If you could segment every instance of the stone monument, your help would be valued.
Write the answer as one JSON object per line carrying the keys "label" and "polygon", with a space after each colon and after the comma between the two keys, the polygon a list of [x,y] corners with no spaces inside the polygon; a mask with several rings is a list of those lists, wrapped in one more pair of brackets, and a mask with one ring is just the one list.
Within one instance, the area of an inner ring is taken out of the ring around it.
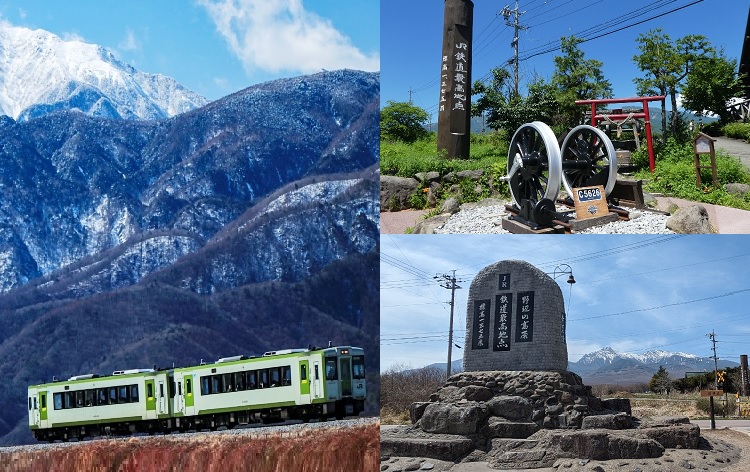
{"label": "stone monument", "polygon": [[508,260],[495,263],[481,270],[471,284],[468,297],[466,335],[463,363],[463,371],[508,371],[513,370],[536,371],[566,370],[568,363],[567,349],[565,337],[565,319],[564,302],[561,290],[555,281],[543,272],[525,261]]}
{"label": "stone monument", "polygon": [[472,55],[473,2],[469,0],[444,0],[444,19],[439,107],[438,112],[438,135],[437,148],[444,151],[448,157],[469,158],[470,140],[471,73]]}
{"label": "stone monument", "polygon": [[413,426],[381,432],[381,459],[387,457],[383,470],[389,470],[394,457],[424,457],[453,462],[486,461],[493,468],[532,468],[554,466],[559,460],[573,458],[607,460],[614,459],[658,458],[669,448],[697,448],[700,440],[700,429],[686,418],[657,418],[638,420],[632,416],[629,399],[601,399],[593,395],[591,387],[585,386],[578,375],[567,370],[566,321],[562,293],[556,281],[525,261],[508,260],[498,262],[482,269],[471,283],[467,306],[467,329],[464,357],[464,372],[453,375],[428,401],[413,404],[410,412]]}

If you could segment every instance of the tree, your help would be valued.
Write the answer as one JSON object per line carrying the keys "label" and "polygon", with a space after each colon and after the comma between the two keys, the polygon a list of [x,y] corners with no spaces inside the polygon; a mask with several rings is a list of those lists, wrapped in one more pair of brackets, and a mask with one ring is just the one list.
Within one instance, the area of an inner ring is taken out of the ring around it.
{"label": "tree", "polygon": [[402,141],[407,143],[411,143],[421,138],[425,137],[429,134],[424,127],[429,119],[429,114],[421,108],[412,105],[406,102],[400,102],[388,101],[388,104],[381,110],[380,119],[380,127],[381,139]]}
{"label": "tree", "polygon": [[491,70],[493,80],[488,84],[478,81],[474,82],[473,89],[474,93],[481,96],[472,106],[472,114],[477,117],[486,112],[487,122],[490,127],[496,129],[505,129],[511,134],[524,123],[535,121],[551,122],[558,108],[554,95],[554,88],[542,79],[538,79],[528,85],[528,93],[526,97],[518,96],[513,93],[509,84],[510,73],[505,68],[495,68]]}
{"label": "tree", "polygon": [[714,53],[696,59],[693,67],[687,76],[685,85],[682,92],[683,106],[687,109],[695,111],[698,115],[702,115],[705,111],[718,115],[723,122],[731,121],[731,114],[727,109],[727,104],[731,98],[742,94],[742,84],[737,73],[737,61],[727,59],[722,49],[718,54]]}
{"label": "tree", "polygon": [[576,100],[612,97],[612,87],[610,82],[603,77],[602,69],[603,62],[593,59],[584,59],[584,53],[578,46],[582,39],[572,36],[561,38],[561,51],[563,55],[554,57],[555,69],[551,82],[556,89],[556,98],[562,117],[562,125],[573,126],[580,124],[585,114],[585,108],[574,104]]}
{"label": "tree", "polygon": [[650,390],[655,393],[664,394],[669,394],[672,388],[672,381],[669,374],[663,366],[660,366],[658,370],[651,379],[648,385],[649,389]]}
{"label": "tree", "polygon": [[[640,54],[632,57],[640,70],[647,74],[643,77],[633,79],[639,95],[669,95],[672,107],[672,113],[670,130],[673,136],[677,131],[677,102],[676,97],[682,82],[688,75],[696,60],[705,56],[713,51],[705,37],[701,35],[688,35],[673,42],[668,34],[662,33],[662,29],[658,28],[638,36]],[[662,127],[665,137],[667,133],[666,114],[666,105],[662,102]]]}

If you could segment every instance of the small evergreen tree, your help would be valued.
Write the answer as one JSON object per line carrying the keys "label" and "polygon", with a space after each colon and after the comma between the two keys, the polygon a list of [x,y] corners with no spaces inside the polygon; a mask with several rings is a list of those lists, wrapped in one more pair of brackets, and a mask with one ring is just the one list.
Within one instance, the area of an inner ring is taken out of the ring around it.
{"label": "small evergreen tree", "polygon": [[669,394],[672,388],[672,381],[669,374],[663,366],[660,366],[658,370],[651,379],[648,386],[650,391],[660,394]]}

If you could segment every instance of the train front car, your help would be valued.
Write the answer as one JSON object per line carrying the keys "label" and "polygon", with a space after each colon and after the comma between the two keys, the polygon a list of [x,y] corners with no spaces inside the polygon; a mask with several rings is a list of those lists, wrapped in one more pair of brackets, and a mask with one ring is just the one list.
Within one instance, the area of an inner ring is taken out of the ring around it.
{"label": "train front car", "polygon": [[364,351],[358,347],[342,346],[326,348],[322,352],[324,357],[326,397],[327,401],[332,403],[336,418],[340,419],[346,416],[355,416],[360,414],[364,409],[366,393]]}
{"label": "train front car", "polygon": [[60,381],[28,387],[28,403],[29,425],[35,438],[48,441],[78,439],[95,436],[132,434],[137,431],[154,432],[168,428],[171,414],[168,394],[169,380],[167,372],[148,369],[135,369],[126,371],[118,371],[109,376],[99,376],[90,374],[75,376],[65,381]]}

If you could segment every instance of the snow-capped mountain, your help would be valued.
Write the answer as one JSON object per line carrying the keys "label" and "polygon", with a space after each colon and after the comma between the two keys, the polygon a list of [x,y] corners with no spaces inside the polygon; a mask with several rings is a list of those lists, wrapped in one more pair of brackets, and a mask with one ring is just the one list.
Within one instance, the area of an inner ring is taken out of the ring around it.
{"label": "snow-capped mountain", "polygon": [[114,118],[150,120],[166,118],[206,105],[208,100],[184,87],[168,76],[141,72],[117,59],[110,51],[101,46],[76,40],[66,41],[51,33],[40,29],[32,30],[0,21],[0,112],[19,121],[24,121],[61,109],[78,110],[89,115]]}
{"label": "snow-capped mountain", "polygon": [[643,364],[666,363],[679,363],[700,358],[692,354],[659,350],[655,350],[649,351],[643,354],[621,353],[616,351],[610,347],[606,347],[597,351],[585,355],[575,364],[581,366],[599,367],[603,366],[616,364],[623,360],[632,360]]}
{"label": "snow-capped mountain", "polygon": [[[631,384],[647,382],[660,366],[664,366],[673,378],[682,377],[687,372],[713,371],[715,362],[709,357],[703,357],[681,352],[672,352],[660,350],[653,350],[642,354],[620,353],[610,347],[606,347],[597,351],[586,354],[576,362],[569,362],[569,370],[577,373],[589,384],[617,383],[622,384]],[[718,368],[738,366],[737,362],[718,360]]]}

